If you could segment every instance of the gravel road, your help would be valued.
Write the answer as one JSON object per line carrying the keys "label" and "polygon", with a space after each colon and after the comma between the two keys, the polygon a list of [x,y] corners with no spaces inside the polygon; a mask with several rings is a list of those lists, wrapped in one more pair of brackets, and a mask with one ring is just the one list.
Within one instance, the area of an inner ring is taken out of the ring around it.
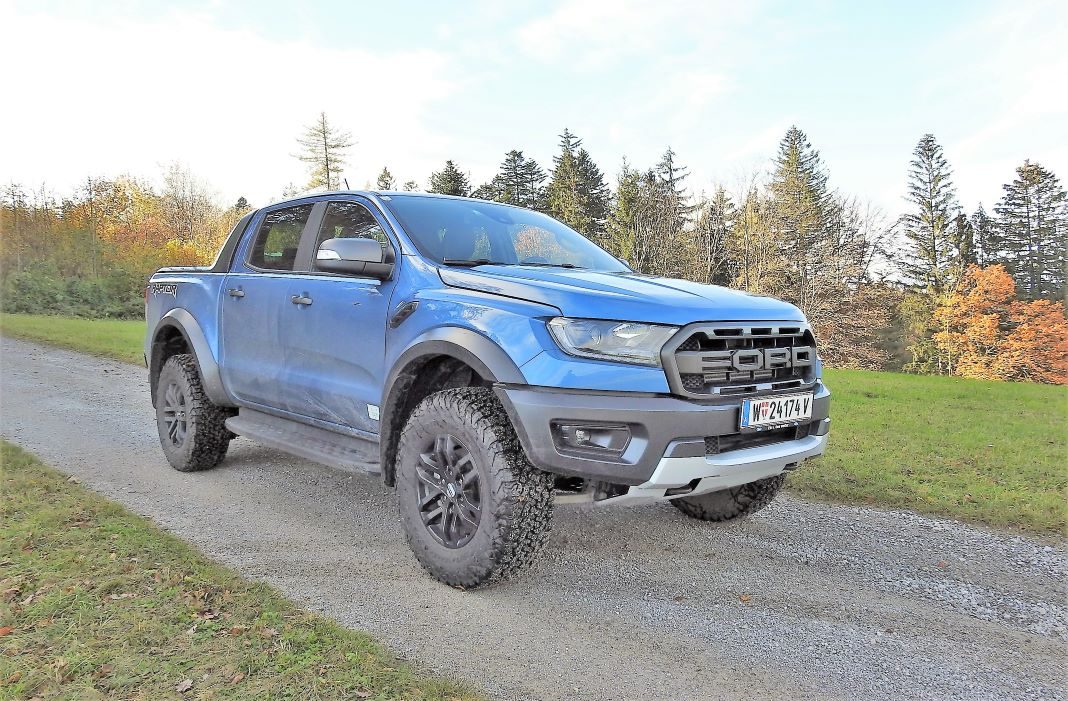
{"label": "gravel road", "polygon": [[401,655],[436,671],[468,680],[505,699],[1008,699],[1067,698],[1068,618],[1065,548],[902,512],[820,505],[785,496],[747,523],[721,528],[689,520],[669,506],[617,508],[561,507],[543,560],[531,573],[489,591],[458,592],[428,579],[409,554],[398,526],[393,492],[371,476],[341,472],[286,457],[238,439],[224,464],[211,472],[184,475],[169,468],[158,447],[143,369],[3,338],[0,357],[0,433],[83,483],[146,516],[250,577],[271,583],[300,604],[385,640]]}

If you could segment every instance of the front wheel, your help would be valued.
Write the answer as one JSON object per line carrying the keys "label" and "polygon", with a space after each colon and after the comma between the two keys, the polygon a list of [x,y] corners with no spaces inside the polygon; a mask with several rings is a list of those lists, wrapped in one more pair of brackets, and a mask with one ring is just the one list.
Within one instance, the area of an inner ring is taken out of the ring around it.
{"label": "front wheel", "polygon": [[740,520],[753,514],[770,504],[781,488],[786,478],[786,473],[741,485],[737,487],[689,497],[682,497],[671,500],[671,504],[690,517],[705,521],[716,522],[728,522]]}
{"label": "front wheel", "polygon": [[501,405],[490,390],[482,388],[462,388],[440,391],[424,399],[412,413],[400,437],[396,466],[399,512],[408,542],[417,560],[435,578],[457,588],[474,588],[498,582],[528,567],[547,541],[553,513],[553,478],[530,464]]}

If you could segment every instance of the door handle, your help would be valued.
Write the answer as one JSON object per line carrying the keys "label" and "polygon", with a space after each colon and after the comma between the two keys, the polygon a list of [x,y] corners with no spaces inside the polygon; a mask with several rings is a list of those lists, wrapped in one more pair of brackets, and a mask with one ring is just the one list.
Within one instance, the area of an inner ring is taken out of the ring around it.
{"label": "door handle", "polygon": [[290,298],[292,303],[298,305],[307,306],[311,305],[313,301],[310,297],[298,295],[294,295]]}
{"label": "door handle", "polygon": [[239,288],[231,288],[227,290],[228,295],[235,298],[240,298],[246,296],[243,290]]}

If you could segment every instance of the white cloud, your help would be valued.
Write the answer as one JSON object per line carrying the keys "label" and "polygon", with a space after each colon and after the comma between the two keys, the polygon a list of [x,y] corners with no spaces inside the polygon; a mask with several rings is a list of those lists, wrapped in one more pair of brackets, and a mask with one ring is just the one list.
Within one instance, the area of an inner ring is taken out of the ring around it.
{"label": "white cloud", "polygon": [[1015,168],[1026,158],[1039,161],[1064,177],[1068,175],[1068,143],[1063,139],[1050,141],[1047,136],[1068,124],[1068,94],[1063,87],[1068,71],[1068,54],[1064,46],[1064,29],[1068,24],[1068,8],[1061,2],[1008,4],[966,26],[947,40],[947,51],[962,50],[968,46],[983,46],[982,59],[972,65],[968,75],[958,77],[962,84],[940,86],[951,90],[952,95],[986,98],[988,110],[982,123],[946,144],[947,155],[955,166],[955,180],[962,195],[963,205],[971,211],[982,200],[989,212],[1001,194],[1000,185],[1012,179]]}
{"label": "white cloud", "polygon": [[323,110],[338,127],[351,131],[357,143],[350,152],[347,176],[353,188],[372,181],[387,163],[398,179],[421,178],[443,159],[448,140],[429,123],[432,105],[453,92],[449,57],[424,50],[373,53],[356,48],[325,48],[305,40],[273,41],[247,31],[220,29],[209,15],[175,11],[162,18],[95,20],[14,10],[12,5],[0,4],[0,25],[8,30],[0,49],[0,65],[5,65],[5,94],[11,99],[0,115],[0,127],[5,143],[0,163],[0,179],[14,178],[32,186],[45,180],[62,192],[87,174],[159,173],[161,164],[180,160],[221,188],[226,198],[244,195],[256,203],[278,194],[288,182],[302,183],[307,174],[293,156],[299,132]]}
{"label": "white cloud", "polygon": [[635,0],[574,0],[558,4],[552,11],[531,21],[518,30],[519,45],[529,56],[548,62],[563,61],[584,69],[607,68],[627,57],[637,56],[654,60],[680,43],[700,37],[703,42],[713,42],[721,30],[741,17],[751,14],[756,3],[741,3],[728,0],[689,0],[651,4]]}

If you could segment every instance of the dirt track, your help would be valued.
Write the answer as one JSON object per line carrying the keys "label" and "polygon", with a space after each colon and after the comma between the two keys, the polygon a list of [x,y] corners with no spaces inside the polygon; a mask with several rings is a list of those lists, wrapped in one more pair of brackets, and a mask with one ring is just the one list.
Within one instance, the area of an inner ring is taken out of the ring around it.
{"label": "dirt track", "polygon": [[1065,549],[906,513],[812,504],[787,496],[742,526],[716,527],[688,520],[669,506],[616,509],[559,508],[554,534],[540,565],[524,577],[489,591],[460,593],[429,580],[410,556],[398,526],[393,492],[371,476],[349,474],[305,463],[238,440],[220,469],[186,475],[171,470],[159,451],[143,369],[3,338],[0,360],[0,433],[48,462],[171,530],[247,576],[272,583],[298,603],[382,638],[402,655],[432,669],[469,680],[504,698],[583,699],[928,698],[932,699],[1065,698],[1068,628]]}

